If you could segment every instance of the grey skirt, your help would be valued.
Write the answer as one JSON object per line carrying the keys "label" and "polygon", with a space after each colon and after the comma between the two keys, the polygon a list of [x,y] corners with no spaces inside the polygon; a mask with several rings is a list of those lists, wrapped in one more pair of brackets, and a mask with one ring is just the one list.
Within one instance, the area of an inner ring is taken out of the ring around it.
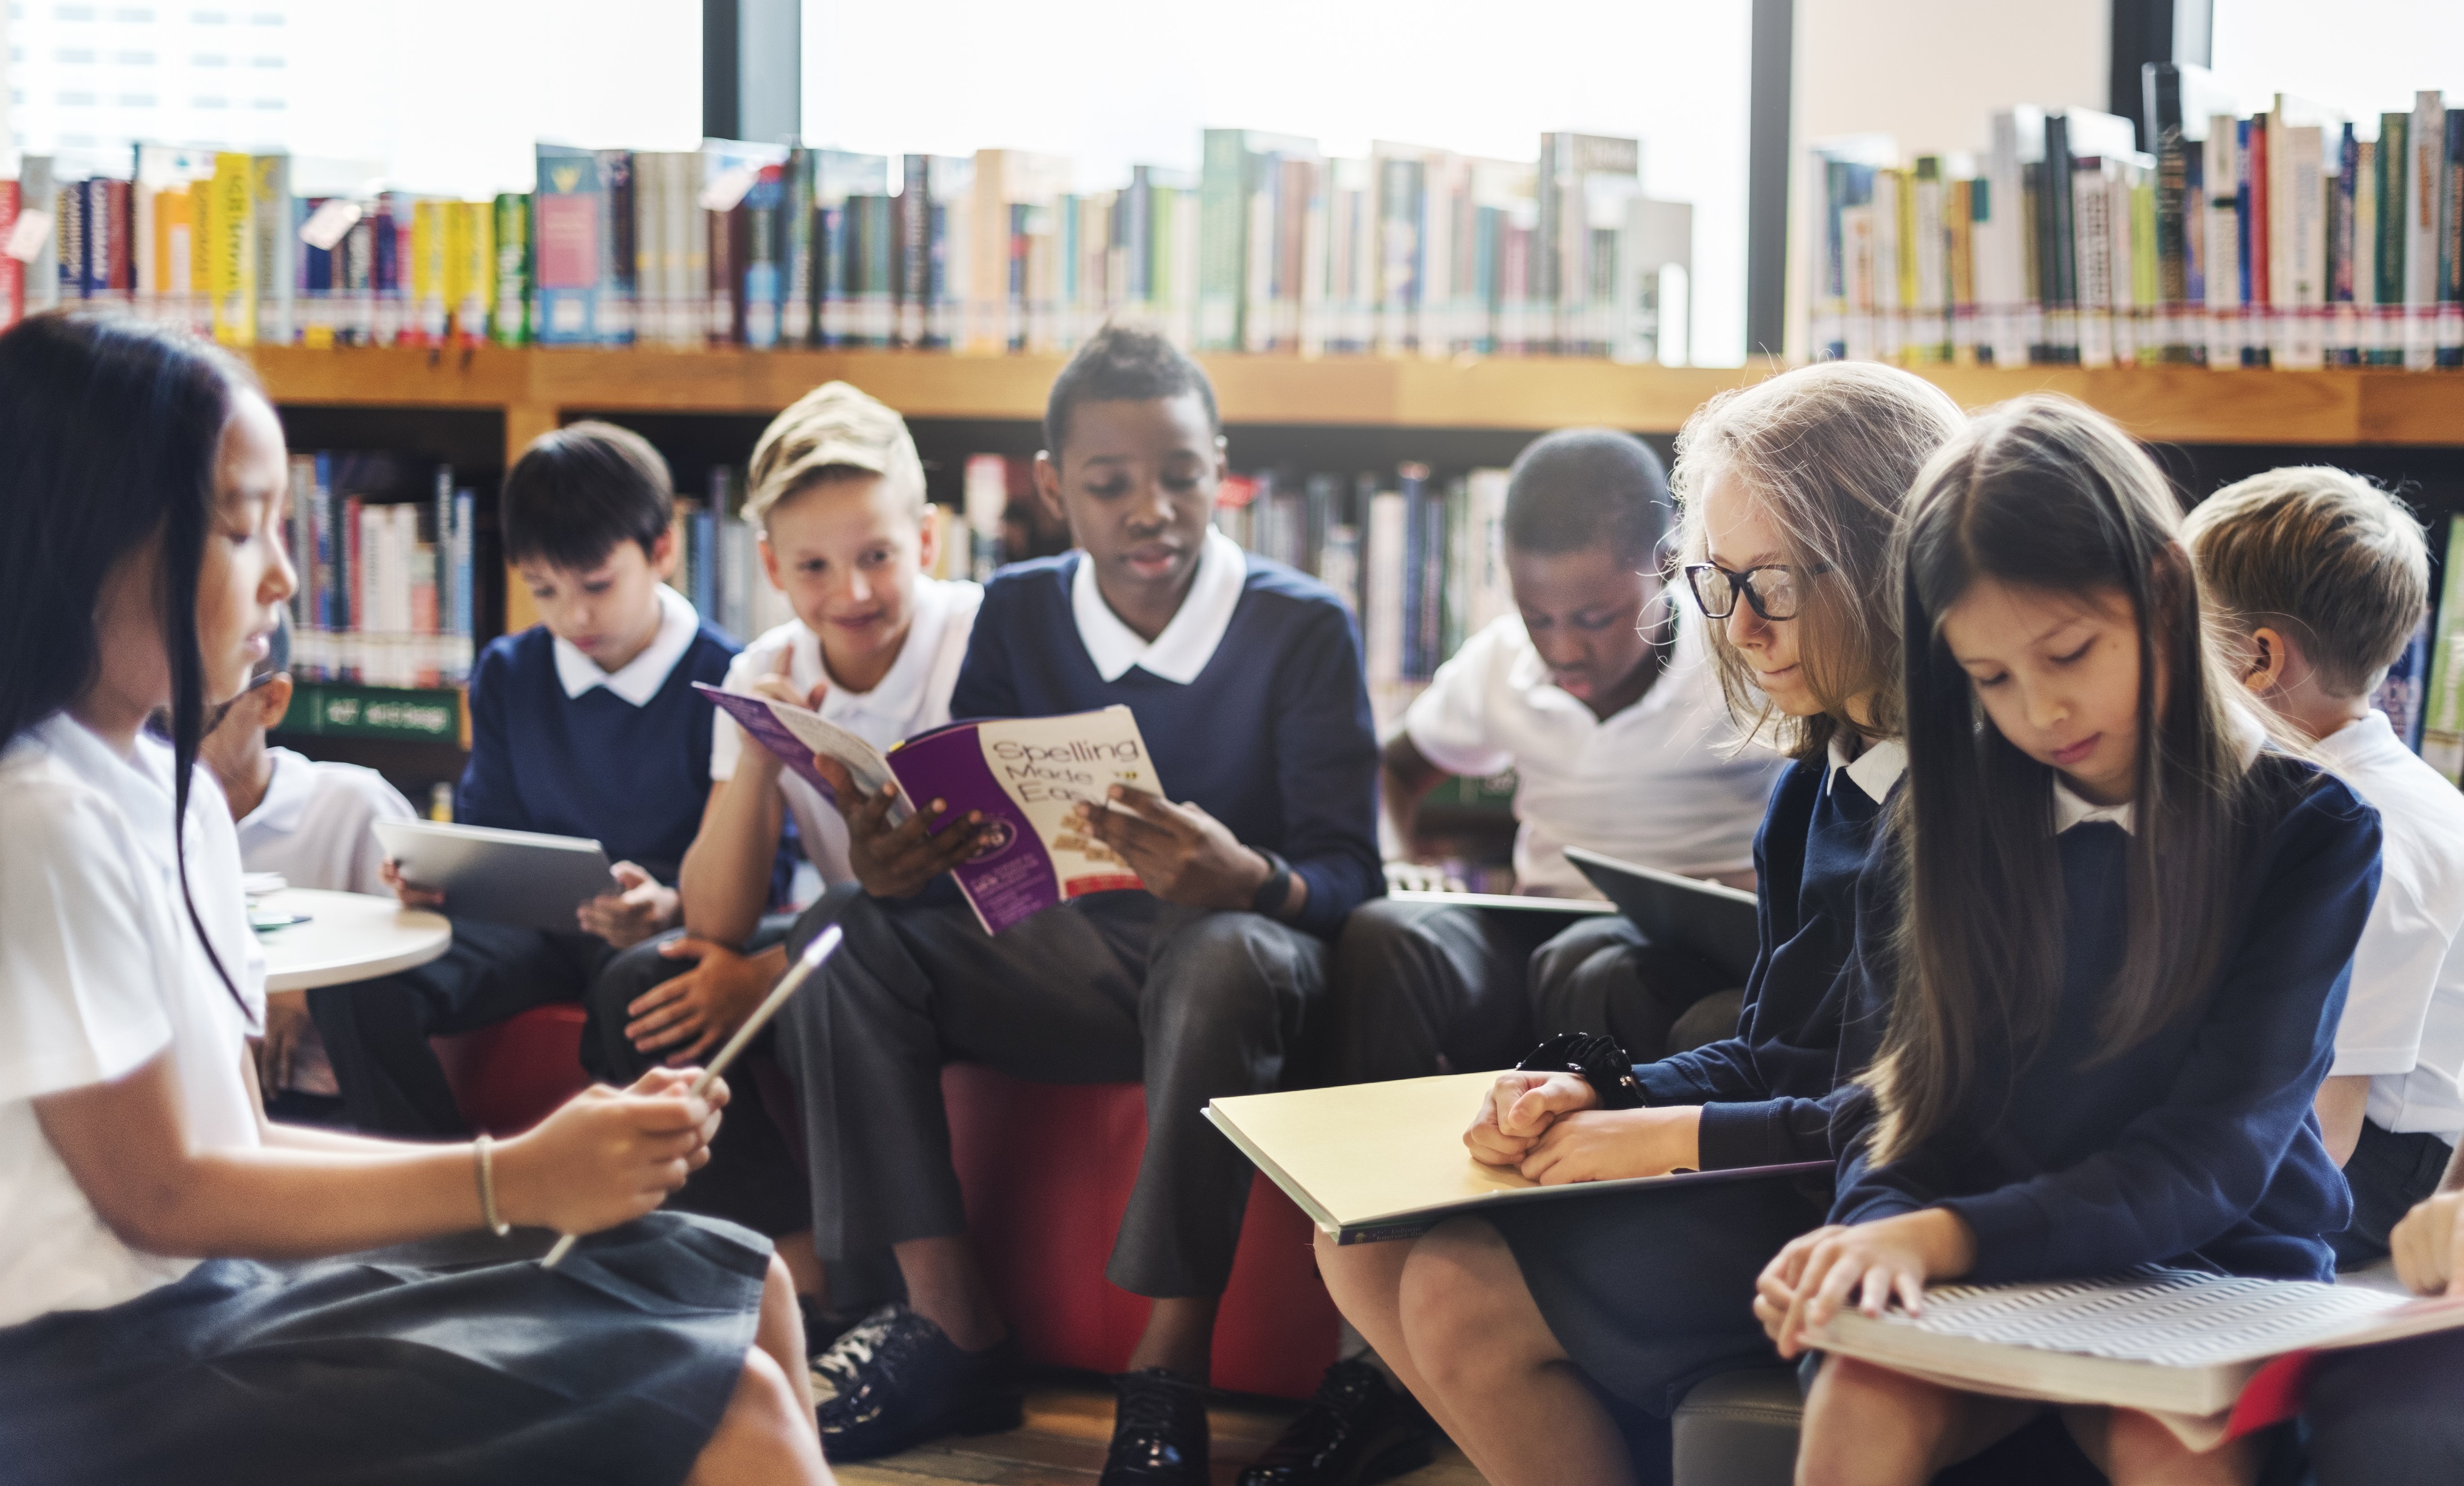
{"label": "grey skirt", "polygon": [[109,1309],[53,1313],[0,1332],[0,1476],[18,1486],[319,1482],[369,1486],[437,1482],[620,1483],[671,1486],[683,1480],[722,1417],[756,1333],[771,1245],[747,1230],[717,1220],[664,1212],[586,1239],[553,1272],[535,1263],[553,1235],[468,1235],[303,1263],[208,1260],[178,1281]]}

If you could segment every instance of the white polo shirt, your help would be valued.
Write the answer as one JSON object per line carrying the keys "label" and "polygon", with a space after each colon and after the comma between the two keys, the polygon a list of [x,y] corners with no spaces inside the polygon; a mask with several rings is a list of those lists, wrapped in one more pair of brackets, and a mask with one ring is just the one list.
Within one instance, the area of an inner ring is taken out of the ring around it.
{"label": "white polo shirt", "polygon": [[201,1148],[255,1146],[258,1126],[242,1077],[243,1037],[263,1015],[263,963],[247,922],[235,839],[227,804],[206,772],[197,771],[186,820],[187,878],[204,929],[249,1005],[244,1018],[189,926],[174,852],[170,750],[144,738],[126,755],[62,713],[25,732],[0,754],[0,1327],[57,1310],[110,1307],[184,1276],[195,1261],[138,1253],[106,1227],[41,1129],[32,1102],[47,1095],[117,1080],[171,1048],[187,1135]]}
{"label": "white polo shirt", "polygon": [[414,819],[412,806],[376,771],[351,764],[312,760],[277,746],[268,750],[274,772],[262,800],[235,828],[243,865],[248,872],[280,872],[290,886],[390,896],[380,872],[386,854],[370,827],[376,819]]}
{"label": "white polo shirt", "polygon": [[1519,891],[1594,897],[1597,894],[1562,853],[1571,844],[1680,874],[1705,876],[1750,871],[1752,840],[1785,759],[1759,745],[1737,752],[1738,731],[1727,714],[1700,625],[1682,614],[1666,669],[1642,699],[1605,719],[1555,686],[1518,616],[1507,614],[1468,639],[1404,714],[1404,732],[1428,761],[1457,776],[1486,776],[1512,768],[1519,778],[1512,808],[1520,823],[1513,855]]}
{"label": "white polo shirt", "polygon": [[2464,947],[2459,947],[2459,928],[2464,928],[2464,795],[2403,744],[2384,713],[2375,710],[2316,744],[2332,769],[2380,813],[2383,835],[2380,885],[2355,955],[2331,1076],[2370,1075],[2366,1118],[2392,1133],[2431,1132],[2453,1145],[2464,1126]]}
{"label": "white polo shirt", "polygon": [[[883,750],[918,732],[951,722],[949,702],[983,595],[976,582],[926,578],[917,580],[910,630],[888,674],[869,692],[854,692],[831,683],[817,710],[823,717]],[[795,821],[807,858],[825,884],[851,881],[845,820],[820,790],[792,771],[782,770],[778,777],[788,812]],[[728,690],[746,690],[758,678],[775,673],[781,649],[792,649],[787,679],[803,694],[828,680],[817,634],[798,619],[762,634],[734,659],[723,682]],[[723,710],[715,715],[710,776],[715,781],[733,778],[743,744],[741,729]]]}

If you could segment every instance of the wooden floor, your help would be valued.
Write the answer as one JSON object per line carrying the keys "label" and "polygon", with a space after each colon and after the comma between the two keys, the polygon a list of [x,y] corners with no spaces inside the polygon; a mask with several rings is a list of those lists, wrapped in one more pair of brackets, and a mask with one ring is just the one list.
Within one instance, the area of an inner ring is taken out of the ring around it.
{"label": "wooden floor", "polygon": [[[1083,1383],[1048,1383],[1029,1389],[1024,1427],[1005,1434],[954,1438],[881,1460],[834,1467],[837,1479],[848,1486],[924,1486],[928,1483],[994,1483],[998,1486],[1089,1486],[1097,1478],[1111,1433],[1113,1407],[1110,1390],[1091,1381]],[[1270,1443],[1298,1407],[1247,1401],[1210,1410],[1214,1486],[1231,1486],[1241,1470]],[[1481,1486],[1481,1477],[1452,1446],[1441,1442],[1432,1465],[1396,1479],[1410,1486]]]}

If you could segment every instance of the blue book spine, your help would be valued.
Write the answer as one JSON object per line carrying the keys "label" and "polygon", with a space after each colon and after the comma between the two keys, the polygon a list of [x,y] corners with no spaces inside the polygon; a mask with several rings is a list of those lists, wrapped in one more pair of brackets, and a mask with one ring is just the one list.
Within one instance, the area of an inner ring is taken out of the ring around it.
{"label": "blue book spine", "polygon": [[600,240],[603,226],[599,164],[592,151],[541,144],[538,148],[537,186],[534,201],[534,270],[538,307],[537,340],[546,344],[593,344],[599,339],[598,302],[604,259]]}
{"label": "blue book spine", "polygon": [[344,594],[339,579],[338,544],[332,497],[331,454],[323,452],[315,454],[315,490],[313,497],[313,557],[319,575],[318,589],[320,612],[315,618],[319,626],[329,632],[342,627],[343,618],[341,609]]}
{"label": "blue book spine", "polygon": [[714,620],[718,602],[716,551],[718,521],[716,513],[704,509],[691,514],[690,544],[692,562],[689,578],[692,602],[706,621]]}
{"label": "blue book spine", "polygon": [[[452,634],[467,639],[474,634],[474,574],[473,535],[474,528],[475,492],[466,488],[455,491],[453,502],[453,532],[451,546],[451,559],[454,574],[454,604],[451,621]],[[463,665],[467,673],[469,655],[463,655]]]}

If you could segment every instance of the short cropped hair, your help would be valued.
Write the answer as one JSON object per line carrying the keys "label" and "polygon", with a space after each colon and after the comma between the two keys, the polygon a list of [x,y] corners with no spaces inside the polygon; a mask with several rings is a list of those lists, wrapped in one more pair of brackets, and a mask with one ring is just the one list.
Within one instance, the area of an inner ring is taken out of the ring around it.
{"label": "short cropped hair", "polygon": [[1195,393],[1199,399],[1212,432],[1221,432],[1216,396],[1204,370],[1162,335],[1135,326],[1109,323],[1076,352],[1052,383],[1044,421],[1045,452],[1056,463],[1060,462],[1074,409],[1086,403],[1168,400]]}
{"label": "short cropped hair", "polygon": [[1606,546],[1619,562],[1646,563],[1668,528],[1672,509],[1664,467],[1653,449],[1633,435],[1616,429],[1582,427],[1555,430],[1529,444],[1511,466],[1503,517],[1503,534],[1507,544],[1526,553],[1552,555]]}
{"label": "short cropped hair", "polygon": [[742,514],[746,520],[762,524],[779,502],[802,491],[848,479],[881,478],[908,508],[920,514],[929,500],[925,473],[907,425],[897,412],[848,383],[833,381],[809,391],[779,415],[761,434],[752,456]]}
{"label": "short cropped hair", "polygon": [[2329,694],[2345,699],[2369,695],[2413,637],[2429,602],[2429,558],[2421,525],[2401,500],[2360,476],[2333,467],[2312,466],[2271,470],[2220,490],[2191,511],[2185,529],[2209,600],[2240,625],[2280,627],[2290,632]]}
{"label": "short cropped hair", "polygon": [[671,527],[673,511],[672,476],[663,456],[639,433],[602,422],[583,420],[536,438],[506,474],[501,492],[500,524],[505,558],[514,564],[535,559],[577,573],[597,568],[622,541],[638,541],[647,557]]}

